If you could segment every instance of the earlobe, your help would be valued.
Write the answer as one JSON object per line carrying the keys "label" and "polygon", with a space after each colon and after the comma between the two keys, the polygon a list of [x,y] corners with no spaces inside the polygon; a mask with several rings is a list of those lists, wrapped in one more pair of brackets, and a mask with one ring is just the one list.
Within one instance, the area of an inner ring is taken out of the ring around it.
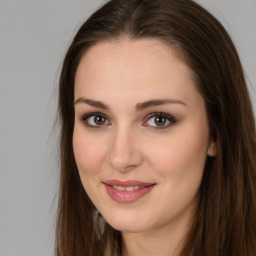
{"label": "earlobe", "polygon": [[208,156],[213,157],[217,155],[217,143],[212,137],[209,144],[208,150],[207,152]]}

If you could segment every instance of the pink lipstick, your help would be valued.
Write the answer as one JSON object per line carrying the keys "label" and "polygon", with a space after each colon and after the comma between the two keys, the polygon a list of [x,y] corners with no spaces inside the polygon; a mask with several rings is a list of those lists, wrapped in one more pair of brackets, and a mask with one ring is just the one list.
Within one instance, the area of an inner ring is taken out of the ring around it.
{"label": "pink lipstick", "polygon": [[106,186],[106,190],[108,194],[112,199],[113,200],[119,203],[130,203],[136,201],[151,191],[156,184],[154,183],[147,183],[134,180],[125,181],[113,180],[109,180],[102,183]]}

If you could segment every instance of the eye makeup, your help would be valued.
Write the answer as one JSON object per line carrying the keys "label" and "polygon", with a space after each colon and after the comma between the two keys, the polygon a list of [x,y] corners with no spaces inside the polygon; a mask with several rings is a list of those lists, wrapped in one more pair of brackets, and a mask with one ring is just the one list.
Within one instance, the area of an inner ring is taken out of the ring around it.
{"label": "eye makeup", "polygon": [[[176,122],[176,119],[171,115],[161,112],[154,112],[146,116],[145,121],[142,122],[142,126],[147,127],[145,126],[151,127],[155,129],[165,129],[172,125]],[[106,125],[110,125],[111,123],[109,118],[104,114],[100,112],[92,112],[82,116],[80,119],[85,125],[86,127],[93,128],[100,128]]]}
{"label": "eye makeup", "polygon": [[102,126],[111,124],[107,116],[100,112],[92,112],[82,116],[80,120],[84,123],[86,127],[93,128],[100,128]]}
{"label": "eye makeup", "polygon": [[152,113],[147,116],[147,120],[141,125],[145,126],[149,126],[152,127],[156,129],[165,129],[167,128],[176,122],[176,119],[172,116],[168,114],[161,112],[155,112],[157,113]]}

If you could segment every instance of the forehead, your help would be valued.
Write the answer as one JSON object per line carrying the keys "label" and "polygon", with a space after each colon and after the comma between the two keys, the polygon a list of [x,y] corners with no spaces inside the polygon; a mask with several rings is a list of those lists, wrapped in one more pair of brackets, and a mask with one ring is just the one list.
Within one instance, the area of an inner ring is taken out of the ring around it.
{"label": "forehead", "polygon": [[136,65],[136,64],[140,67],[149,67],[149,65],[142,65],[145,64],[149,64],[147,60],[154,60],[154,64],[158,64],[167,60],[169,63],[170,59],[170,56],[179,60],[185,63],[185,57],[180,48],[169,45],[163,42],[158,39],[149,38],[137,39],[133,39],[126,37],[122,37],[124,38],[115,39],[99,42],[94,45],[88,49],[82,57],[79,66],[83,65],[84,67],[91,71],[90,67],[95,67],[90,64],[97,64],[97,67],[99,67],[101,61],[103,66],[107,62],[110,67],[113,63],[116,64],[125,64],[128,68],[129,64]]}
{"label": "forehead", "polygon": [[179,51],[171,47],[156,39],[145,39],[135,40],[127,38],[121,38],[123,39],[100,42],[89,49],[82,57],[77,70],[75,80],[75,98],[84,94],[96,94],[101,97],[106,97],[111,91],[111,95],[117,91],[128,95],[132,93],[134,98],[136,93],[136,97],[150,97],[154,94],[160,94],[155,97],[162,97],[168,91],[175,96],[179,92],[185,91],[191,86],[195,88],[195,81],[193,72],[183,60]]}

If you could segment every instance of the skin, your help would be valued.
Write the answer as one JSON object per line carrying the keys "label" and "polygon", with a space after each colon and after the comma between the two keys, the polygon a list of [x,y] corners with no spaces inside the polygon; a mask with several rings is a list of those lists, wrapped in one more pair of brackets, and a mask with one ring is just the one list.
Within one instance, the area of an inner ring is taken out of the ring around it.
{"label": "skin", "polygon": [[[216,156],[216,144],[209,136],[209,129],[204,100],[196,88],[193,72],[180,57],[176,50],[155,39],[146,39],[134,40],[127,38],[116,40],[101,42],[89,49],[82,58],[78,67],[75,79],[75,119],[73,139],[73,148],[77,165],[82,183],[88,195],[107,222],[116,229],[121,231],[124,244],[123,255],[178,255],[186,234],[189,228],[198,200],[198,194],[207,155]],[[111,199],[107,193],[103,181],[114,179],[123,181],[134,180],[156,184],[151,191],[137,201],[130,203],[119,203]],[[164,118],[165,123],[162,127],[157,124],[155,117],[148,116],[153,113],[164,113],[172,116],[171,122]],[[157,99],[172,100],[172,102],[138,108],[142,103]],[[101,125],[95,123],[94,116],[86,119],[85,115],[93,112],[100,112],[105,116]],[[101,102],[109,108],[105,109],[99,104],[95,105],[85,99]]]}

